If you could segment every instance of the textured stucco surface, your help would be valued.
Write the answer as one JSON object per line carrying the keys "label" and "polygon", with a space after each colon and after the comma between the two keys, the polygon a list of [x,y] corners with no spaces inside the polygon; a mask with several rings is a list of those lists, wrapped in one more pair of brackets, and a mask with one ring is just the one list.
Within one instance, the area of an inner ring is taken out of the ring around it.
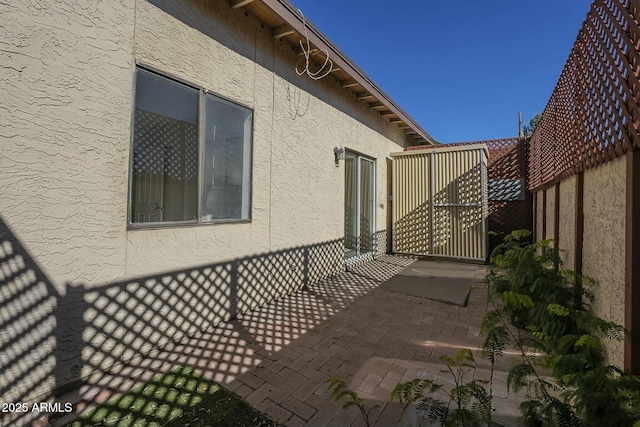
{"label": "textured stucco surface", "polygon": [[[122,210],[127,198],[128,141],[132,93],[134,6],[132,2],[115,0],[106,2],[72,1],[16,1],[0,3],[0,189],[0,243],[2,247],[0,283],[0,402],[13,402],[48,393],[51,389],[80,374],[83,322],[82,299],[74,299],[73,284],[120,280],[125,274],[126,210]],[[2,414],[0,424],[15,425]],[[66,325],[75,325],[74,329],[63,330]]]}
{"label": "textured stucco surface", "polygon": [[[622,157],[595,168],[587,170],[584,175],[584,233],[583,256],[583,274],[595,279],[597,283],[593,289],[595,297],[594,311],[600,317],[624,325],[625,297],[624,273],[625,269],[625,220],[626,198],[626,159]],[[606,345],[610,362],[619,366],[623,366],[623,343],[613,342]]]}
{"label": "textured stucco surface", "polygon": [[[554,239],[555,233],[555,226],[554,222],[555,214],[555,187],[551,187],[546,190],[547,193],[546,198],[546,239]],[[552,246],[556,247],[555,246],[555,242],[552,242]]]}
{"label": "textured stucco surface", "polygon": [[[341,269],[343,228],[344,164],[334,167],[333,146],[348,148],[376,160],[376,228],[384,236],[387,214],[387,154],[401,150],[409,138],[329,77],[319,82],[295,74],[296,55],[288,44],[273,40],[269,29],[250,16],[230,9],[227,2],[115,0],[106,2],[20,1],[0,4],[0,185],[3,190],[0,206],[3,291],[0,304],[13,310],[11,316],[2,318],[1,344],[13,343],[12,353],[0,360],[1,401],[15,401],[49,394],[51,389],[159,346],[170,346],[174,340],[298,288],[305,282]],[[128,179],[134,70],[136,62],[253,109],[252,222],[127,231]],[[30,328],[39,331],[26,343],[15,344]]]}
{"label": "textured stucco surface", "polygon": [[[315,82],[295,74],[294,65],[297,60],[288,43],[273,42],[268,28],[263,28],[252,17],[231,11],[226,5],[207,2],[191,2],[181,5],[159,2],[152,4],[142,1],[138,5],[138,24],[135,60],[254,109],[253,183],[252,222],[248,224],[165,230],[147,230],[129,233],[127,275],[138,275],[210,260],[213,253],[216,258],[227,259],[252,253],[261,253],[342,238],[343,231],[344,168],[333,165],[333,146],[344,147],[364,154],[377,160],[377,229],[386,229],[386,170],[384,162],[388,153],[401,148],[388,138],[403,142],[405,135],[378,118],[350,93],[344,91],[335,80]],[[159,244],[177,253],[170,259],[159,259],[150,248]],[[198,244],[187,252],[179,249],[197,239]]]}
{"label": "textured stucco surface", "polygon": [[543,209],[543,191],[539,191],[535,194],[536,208],[536,215],[535,222],[536,226],[535,228],[536,232],[535,236],[536,240],[541,240],[545,238],[542,233],[543,229],[542,223],[544,218]]}
{"label": "textured stucco surface", "polygon": [[0,61],[2,68],[0,75],[0,181],[3,195],[0,199],[0,214],[30,251],[37,256],[40,267],[48,273],[57,290],[64,294],[66,284],[72,281],[99,282],[124,277],[125,212],[120,207],[126,204],[127,190],[128,146],[132,92],[134,5],[131,1],[88,2],[62,1],[36,2],[14,1],[0,4]]}
{"label": "textured stucco surface", "polygon": [[[583,274],[595,280],[595,284],[592,289],[595,297],[593,308],[595,314],[607,320],[624,325],[625,295],[624,285],[625,239],[625,200],[626,168],[625,159],[621,158],[584,172],[584,199]],[[560,183],[559,245],[565,268],[573,270],[575,261],[575,193],[576,177],[570,177]],[[619,342],[606,342],[606,346],[609,362],[618,366],[623,364],[623,344]],[[555,188],[551,187],[547,192],[546,238],[553,238],[553,212]],[[536,225],[536,240],[542,239],[543,207],[543,192],[539,191],[534,195],[537,204]]]}
{"label": "textured stucco surface", "polygon": [[574,175],[560,183],[559,229],[559,241],[560,255],[564,264],[565,269],[574,270],[575,254],[575,213],[576,193],[575,191],[576,179]]}

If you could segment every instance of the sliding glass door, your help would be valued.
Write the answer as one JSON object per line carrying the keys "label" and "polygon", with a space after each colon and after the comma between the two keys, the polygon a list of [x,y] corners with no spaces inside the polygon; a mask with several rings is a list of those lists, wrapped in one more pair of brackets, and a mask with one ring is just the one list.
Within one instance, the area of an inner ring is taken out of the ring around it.
{"label": "sliding glass door", "polygon": [[345,235],[345,259],[351,259],[357,257],[372,257],[375,247],[375,162],[354,153],[348,152],[345,155],[345,209],[344,213]]}

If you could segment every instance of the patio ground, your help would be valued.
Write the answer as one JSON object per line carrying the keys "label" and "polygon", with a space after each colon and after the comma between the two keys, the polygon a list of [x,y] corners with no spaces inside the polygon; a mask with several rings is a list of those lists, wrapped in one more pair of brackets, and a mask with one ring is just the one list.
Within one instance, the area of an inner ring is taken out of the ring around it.
{"label": "patio ground", "polygon": [[[486,308],[486,292],[483,285],[486,266],[477,266],[474,282],[479,287],[471,292],[468,305],[463,307],[380,290],[379,285],[411,263],[414,259],[392,256],[382,257],[317,283],[288,297],[243,315],[231,322],[178,343],[169,350],[156,353],[93,380],[69,398],[84,404],[103,401],[158,372],[165,372],[182,365],[194,366],[206,377],[217,382],[246,399],[250,404],[288,426],[364,426],[355,408],[344,411],[339,403],[330,400],[326,380],[329,376],[341,378],[371,404],[379,404],[381,408],[372,417],[377,426],[405,425],[416,414],[410,407],[405,414],[398,402],[389,402],[390,392],[397,383],[421,376],[444,383],[450,378],[440,372],[444,365],[439,359],[442,354],[456,355],[461,348],[479,349],[482,342],[479,325]],[[502,361],[494,377],[495,419],[503,425],[516,425],[519,412],[516,401],[507,395],[505,386],[507,361]],[[476,376],[488,377],[488,363],[479,356]]]}

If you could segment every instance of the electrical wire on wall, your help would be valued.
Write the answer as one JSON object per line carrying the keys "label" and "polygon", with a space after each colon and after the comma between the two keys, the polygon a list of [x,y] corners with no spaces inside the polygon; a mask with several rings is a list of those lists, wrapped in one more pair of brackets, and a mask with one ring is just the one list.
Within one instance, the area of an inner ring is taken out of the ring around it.
{"label": "electrical wire on wall", "polygon": [[[303,58],[296,65],[296,72],[299,76],[306,75],[312,79],[319,80],[330,74],[333,69],[333,62],[329,57],[329,52],[325,49],[320,49],[316,52],[312,53],[310,41],[308,36],[305,16],[299,8],[298,10],[302,17],[304,36],[305,40],[300,40],[300,44],[303,54]],[[325,57],[325,60],[323,64],[318,70],[314,72],[310,70],[310,58],[320,52],[324,53]],[[304,63],[304,68],[300,69],[301,63]]]}

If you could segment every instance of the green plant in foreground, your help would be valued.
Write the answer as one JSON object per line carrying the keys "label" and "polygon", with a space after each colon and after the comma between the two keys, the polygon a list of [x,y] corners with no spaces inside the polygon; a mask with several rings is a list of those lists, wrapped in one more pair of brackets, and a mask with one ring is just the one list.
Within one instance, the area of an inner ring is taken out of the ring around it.
{"label": "green plant in foreground", "polygon": [[[453,379],[453,387],[449,390],[432,380],[418,378],[405,383],[399,383],[391,393],[391,398],[399,401],[405,408],[413,403],[418,403],[417,410],[424,411],[430,422],[438,422],[447,427],[462,427],[493,426],[492,415],[491,392],[486,389],[487,381],[472,380],[467,382],[465,377],[475,371],[476,365],[472,352],[468,349],[463,349],[454,357],[444,355],[439,358],[446,363],[447,369],[442,371],[449,373]],[[449,400],[445,403],[433,395],[437,393],[442,394]]]}
{"label": "green plant in foreground", "polygon": [[344,399],[342,409],[346,410],[354,406],[358,408],[361,415],[367,427],[370,427],[370,416],[372,411],[380,408],[380,405],[375,405],[369,408],[365,403],[365,402],[358,394],[358,393],[348,388],[345,380],[336,378],[330,378],[326,380],[329,384],[328,387],[331,392],[331,398],[338,402]]}
{"label": "green plant in foreground", "polygon": [[[618,367],[607,365],[602,339],[623,341],[626,332],[623,327],[595,316],[589,309],[595,298],[587,287],[594,281],[563,269],[558,251],[550,246],[551,241],[545,240],[531,244],[527,241],[532,232],[520,230],[511,233],[494,251],[491,258],[492,267],[487,277],[488,306],[481,329],[485,337],[481,354],[491,362],[490,381],[466,381],[466,375],[476,367],[471,350],[464,349],[455,357],[441,356],[454,380],[450,391],[432,380],[418,378],[396,386],[390,396],[406,407],[418,402],[418,410],[423,410],[431,422],[438,422],[445,426],[496,426],[492,420],[493,374],[496,362],[508,348],[517,350],[519,359],[508,372],[507,387],[511,393],[525,391],[525,399],[520,405],[526,426],[640,427],[640,377],[624,374]],[[342,408],[357,405],[369,427],[369,411],[356,393],[348,389],[344,380],[331,379],[332,398],[349,400]],[[445,396],[445,403],[437,396]]]}
{"label": "green plant in foreground", "polygon": [[556,426],[632,426],[640,417],[639,381],[637,377],[624,375],[619,368],[607,365],[601,339],[624,340],[624,329],[620,326],[597,317],[589,310],[594,296],[583,285],[593,281],[560,268],[562,264],[558,251],[550,246],[549,239],[531,244],[522,241],[531,235],[526,231],[517,231],[506,237],[504,243],[494,250],[491,258],[492,268],[488,276],[491,288],[490,299],[494,307],[483,318],[482,330],[486,335],[484,353],[499,357],[507,346],[514,346],[520,352],[520,361],[510,370],[507,385],[510,391],[526,390],[526,399],[521,405],[525,423],[532,426],[551,425]]}

